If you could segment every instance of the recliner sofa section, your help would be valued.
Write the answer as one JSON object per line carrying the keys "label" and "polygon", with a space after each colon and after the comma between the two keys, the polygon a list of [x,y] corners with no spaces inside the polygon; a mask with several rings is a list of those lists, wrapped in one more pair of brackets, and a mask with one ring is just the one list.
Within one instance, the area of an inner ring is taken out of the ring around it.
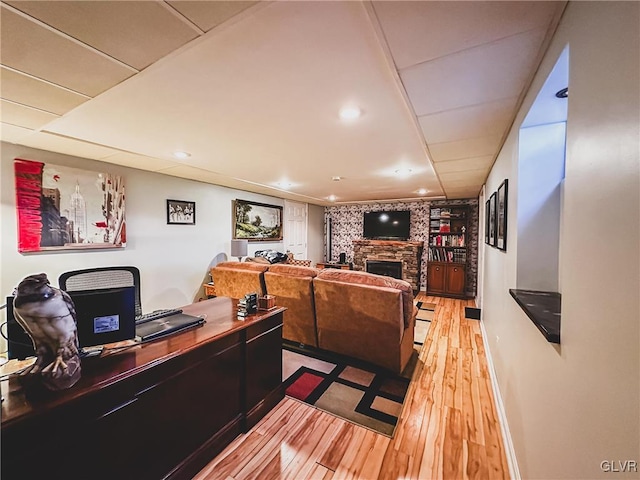
{"label": "recliner sofa section", "polygon": [[243,298],[245,294],[255,292],[262,296],[267,292],[264,283],[264,273],[269,268],[269,264],[229,261],[220,263],[211,269],[211,274],[215,287],[217,296],[224,296],[238,299]]}
{"label": "recliner sofa section", "polygon": [[330,269],[321,271],[314,280],[314,288],[318,341],[318,348],[360,359],[399,373],[403,371],[410,359],[413,352],[415,320],[418,311],[413,302],[413,293],[411,285],[407,282],[365,272]]}
{"label": "recliner sofa section", "polygon": [[288,311],[284,312],[283,338],[296,343],[318,347],[313,285],[313,281],[319,271],[313,268],[283,264],[274,264],[263,274],[267,293],[276,296],[276,303],[280,306],[286,307]]}

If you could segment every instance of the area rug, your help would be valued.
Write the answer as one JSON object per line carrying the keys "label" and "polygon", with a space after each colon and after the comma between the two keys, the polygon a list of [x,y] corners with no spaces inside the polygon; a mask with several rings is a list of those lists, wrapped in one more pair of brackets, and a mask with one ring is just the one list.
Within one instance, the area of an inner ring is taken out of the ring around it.
{"label": "area rug", "polygon": [[418,313],[416,317],[416,321],[414,339],[414,345],[423,345],[429,330],[431,322],[434,316],[436,304],[419,301],[415,303],[418,309]]}
{"label": "area rug", "polygon": [[403,404],[417,358],[413,360],[402,375],[396,375],[344,357],[339,357],[307,347],[303,349],[291,345],[283,344],[283,383],[286,395],[354,423],[387,436],[393,435]]}

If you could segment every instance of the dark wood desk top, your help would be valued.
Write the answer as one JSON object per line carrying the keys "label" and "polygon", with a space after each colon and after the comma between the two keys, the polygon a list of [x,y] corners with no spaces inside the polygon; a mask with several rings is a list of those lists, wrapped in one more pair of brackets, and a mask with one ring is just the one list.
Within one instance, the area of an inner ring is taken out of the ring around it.
{"label": "dark wood desk top", "polygon": [[68,390],[53,392],[43,391],[42,395],[28,397],[18,378],[14,377],[0,383],[0,387],[3,400],[1,410],[3,428],[25,417],[41,414],[85,396],[187,352],[202,344],[233,334],[285,310],[282,306],[269,311],[261,311],[243,320],[236,319],[237,300],[226,297],[218,297],[181,307],[184,313],[205,318],[205,325],[167,336],[145,344],[138,344],[119,352],[86,359],[82,363],[82,376],[78,383]]}

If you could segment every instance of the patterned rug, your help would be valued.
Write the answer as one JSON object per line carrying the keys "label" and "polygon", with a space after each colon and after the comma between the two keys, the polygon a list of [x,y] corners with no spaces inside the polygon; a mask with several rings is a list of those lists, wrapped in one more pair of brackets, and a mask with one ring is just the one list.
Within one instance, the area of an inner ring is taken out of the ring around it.
{"label": "patterned rug", "polygon": [[436,304],[419,301],[415,303],[418,309],[418,313],[416,317],[416,322],[414,340],[414,345],[423,345],[429,329],[431,321],[433,318]]}
{"label": "patterned rug", "polygon": [[402,409],[403,404],[417,358],[417,351],[402,376],[379,370],[374,367],[360,363],[355,360],[333,355],[307,347],[303,350],[293,345],[283,344],[283,382],[286,395],[337,416],[387,436],[392,436]]}
{"label": "patterned rug", "polygon": [[414,353],[402,375],[394,375],[358,361],[308,347],[304,348],[287,343],[283,343],[283,382],[286,395],[347,420],[387,436],[392,436],[402,409],[407,390],[421,350],[427,335],[436,305],[432,303],[416,302],[418,309],[414,338]]}

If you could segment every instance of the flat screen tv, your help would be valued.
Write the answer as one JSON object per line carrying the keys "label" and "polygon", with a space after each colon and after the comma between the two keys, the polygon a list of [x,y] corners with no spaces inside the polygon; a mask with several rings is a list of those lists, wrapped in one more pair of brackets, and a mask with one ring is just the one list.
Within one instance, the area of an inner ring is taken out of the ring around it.
{"label": "flat screen tv", "polygon": [[410,235],[410,211],[372,211],[364,214],[364,226],[363,237],[366,239],[392,240],[407,240]]}

